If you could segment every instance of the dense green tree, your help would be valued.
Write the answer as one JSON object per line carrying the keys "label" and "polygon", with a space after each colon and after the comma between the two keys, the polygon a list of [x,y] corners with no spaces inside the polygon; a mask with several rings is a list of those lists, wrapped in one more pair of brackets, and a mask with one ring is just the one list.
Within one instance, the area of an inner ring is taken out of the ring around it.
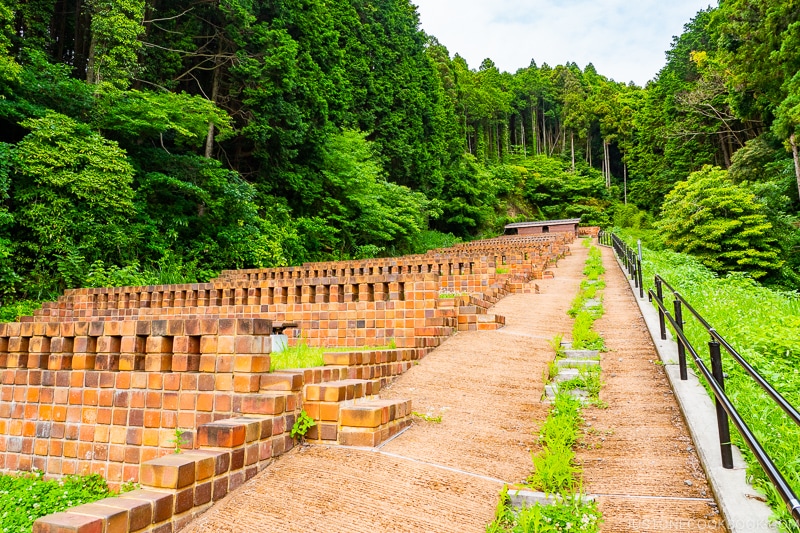
{"label": "dense green tree", "polygon": [[[113,142],[107,141],[87,127],[63,115],[51,113],[42,118],[23,121],[20,125],[31,130],[15,147],[12,156],[12,200],[17,207],[15,217],[16,250],[20,253],[19,258],[40,282],[48,278],[68,286],[80,281],[85,273],[85,266],[97,259],[123,262],[135,241],[128,229],[133,207],[133,169],[123,151]],[[52,277],[56,270],[61,276]]]}
{"label": "dense green tree", "polygon": [[679,182],[667,196],[661,210],[661,219],[658,224],[665,237],[666,244],[677,251],[695,255],[707,266],[719,272],[747,271],[755,278],[760,278],[782,266],[778,245],[764,207],[748,189],[732,182],[726,171],[717,167],[706,166],[702,170],[692,173],[686,181]]}

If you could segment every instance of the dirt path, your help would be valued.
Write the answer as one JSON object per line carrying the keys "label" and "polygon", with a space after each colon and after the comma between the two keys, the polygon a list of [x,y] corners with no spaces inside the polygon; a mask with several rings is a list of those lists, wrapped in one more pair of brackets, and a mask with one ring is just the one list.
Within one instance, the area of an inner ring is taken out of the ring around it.
{"label": "dirt path", "polygon": [[603,248],[606,286],[604,300],[605,315],[595,323],[595,328],[604,338],[608,349],[601,362],[604,384],[599,397],[609,405],[606,409],[591,408],[584,412],[586,422],[592,425],[577,458],[583,464],[585,492],[609,495],[598,498],[605,519],[604,532],[724,531],[706,479],[695,453],[684,422],[652,343],[627,281],[618,267],[610,249]]}
{"label": "dirt path", "polygon": [[[492,518],[503,483],[519,482],[529,474],[536,422],[544,419],[550,406],[540,402],[543,388],[542,375],[554,353],[548,342],[557,333],[569,333],[572,323],[566,313],[577,291],[587,250],[576,243],[572,255],[560,262],[554,279],[540,280],[540,294],[513,295],[502,300],[491,312],[506,316],[507,326],[499,331],[458,333],[381,393],[382,398],[412,398],[414,411],[442,417],[440,423],[417,420],[410,429],[378,450],[368,450],[314,446],[289,453],[195,521],[185,531],[324,532],[451,532],[482,531]],[[669,531],[681,529],[650,528],[651,523],[699,518],[709,513],[708,489],[693,453],[686,452],[690,444],[660,367],[648,362],[656,357],[623,277],[610,275],[606,292],[606,317],[596,324],[612,350],[602,363],[607,384],[602,395],[609,409],[590,409],[585,414],[594,429],[579,457],[585,468],[586,491],[627,496],[602,496],[599,501],[606,516],[606,531]],[[646,499],[638,496],[664,496],[695,499]],[[696,521],[691,530],[713,530]],[[619,272],[610,262],[609,256],[605,257],[609,273]]]}

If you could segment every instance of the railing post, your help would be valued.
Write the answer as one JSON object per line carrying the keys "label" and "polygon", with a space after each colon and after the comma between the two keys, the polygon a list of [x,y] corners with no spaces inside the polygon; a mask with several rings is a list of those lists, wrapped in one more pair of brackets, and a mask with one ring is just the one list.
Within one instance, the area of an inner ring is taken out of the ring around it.
{"label": "railing post", "polygon": [[[728,416],[718,398],[715,402],[716,407],[721,453],[723,468],[728,469],[733,469],[733,464],[729,424]],[[713,337],[709,344],[712,370],[712,374],[717,383],[724,393],[724,376],[721,357],[720,345]]]}
{"label": "railing post", "polygon": [[639,286],[640,298],[644,298],[644,292],[643,277],[641,260],[637,258],[638,285]]}
{"label": "railing post", "polygon": [[[666,333],[665,316],[663,310],[659,305],[658,309],[658,313],[660,330],[660,336],[661,340],[666,340]],[[656,292],[659,302],[663,302],[663,290],[662,281],[657,275],[654,279],[656,288]]]}
{"label": "railing post", "polygon": [[[678,347],[678,354],[680,375],[680,379],[684,381],[688,379],[687,365],[685,347],[679,337],[677,341]],[[682,308],[681,303],[676,292],[674,302],[674,308],[675,322],[682,330],[684,324],[682,314]]]}

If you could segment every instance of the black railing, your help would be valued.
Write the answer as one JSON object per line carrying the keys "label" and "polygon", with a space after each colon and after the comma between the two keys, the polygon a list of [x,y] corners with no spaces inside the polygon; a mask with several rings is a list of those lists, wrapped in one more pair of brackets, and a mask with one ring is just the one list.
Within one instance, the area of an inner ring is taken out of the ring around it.
{"label": "black railing", "polygon": [[641,259],[637,253],[616,235],[611,232],[601,231],[598,235],[598,240],[599,244],[613,247],[618,257],[619,257],[635,286],[639,291],[639,297],[644,299],[644,289],[642,275]]}
{"label": "black railing", "polygon": [[[800,527],[800,501],[763,447],[759,442],[725,393],[725,387],[721,348],[723,348],[799,427],[800,425],[800,413],[753,368],[679,293],[661,277],[655,275],[655,288],[648,291],[650,299],[655,302],[659,312],[660,334],[662,339],[666,340],[666,322],[670,324],[675,332],[678,349],[680,378],[685,381],[688,377],[686,353],[690,355],[705,382],[709,385],[715,399],[722,465],[727,469],[733,468],[729,422],[731,420],[787,506],[789,513]],[[695,348],[688,339],[684,329],[683,309],[688,311],[710,335],[709,350],[711,369],[707,367]],[[663,298],[664,287],[672,292],[674,300],[671,313]]]}

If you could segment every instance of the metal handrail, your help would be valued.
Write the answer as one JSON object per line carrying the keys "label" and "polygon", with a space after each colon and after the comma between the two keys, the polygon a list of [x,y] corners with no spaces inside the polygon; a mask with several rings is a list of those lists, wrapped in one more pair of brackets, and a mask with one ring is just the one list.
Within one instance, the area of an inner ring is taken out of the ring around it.
{"label": "metal handrail", "polygon": [[641,259],[638,254],[616,235],[611,232],[599,231],[598,238],[600,243],[612,246],[623,263],[625,268],[628,272],[637,289],[639,289],[639,297],[644,299],[644,287],[642,277]]}
{"label": "metal handrail", "polygon": [[686,307],[716,342],[718,342],[733,358],[756,382],[786,413],[800,427],[800,412],[779,393],[770,384],[760,373],[748,363],[740,353],[727,342],[725,338],[721,335],[674,289],[659,275],[655,275],[655,283],[665,285],[672,290],[674,297],[681,305]]}
{"label": "metal handrail", "polygon": [[[778,492],[795,522],[800,526],[800,500],[729,399],[725,392],[724,376],[720,346],[724,348],[733,358],[796,424],[800,427],[800,413],[751,366],[685,299],[680,293],[659,275],[655,275],[655,289],[648,289],[649,299],[657,304],[659,316],[660,333],[662,340],[666,340],[666,321],[672,326],[677,338],[680,373],[681,380],[688,379],[686,360],[686,351],[688,351],[700,373],[713,392],[715,398],[722,464],[725,469],[733,468],[729,423],[730,419]],[[708,368],[686,336],[684,329],[683,311],[684,307],[692,314],[710,335],[709,350],[712,369]],[[632,250],[613,233],[611,239],[619,256],[627,267]],[[665,286],[673,293],[673,316],[667,308],[662,295]],[[641,263],[637,262],[627,268],[630,273],[637,271],[641,276]],[[625,246],[618,246],[618,241]],[[642,286],[639,282],[640,294]]]}

